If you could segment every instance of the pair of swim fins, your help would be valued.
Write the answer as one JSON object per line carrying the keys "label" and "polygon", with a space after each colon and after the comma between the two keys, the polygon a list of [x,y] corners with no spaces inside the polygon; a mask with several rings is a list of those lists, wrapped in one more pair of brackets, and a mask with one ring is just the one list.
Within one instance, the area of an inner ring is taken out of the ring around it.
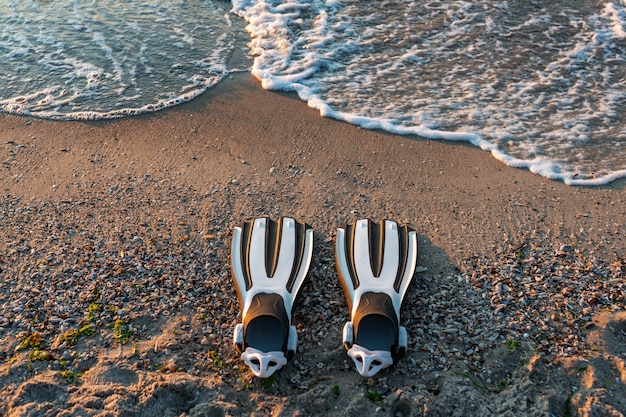
{"label": "pair of swim fins", "polygon": [[[283,217],[278,222],[262,216],[235,228],[231,251],[231,268],[242,311],[242,323],[237,324],[234,333],[234,343],[244,361],[256,376],[266,378],[285,365],[294,355],[297,345],[297,332],[291,321],[295,300],[302,286],[311,263],[313,248],[313,230],[309,225],[297,222],[293,218]],[[361,376],[369,377],[398,361],[405,353],[408,341],[406,329],[400,325],[400,307],[416,268],[417,256],[417,240],[415,231],[389,220],[379,222],[363,219],[338,229],[335,250],[337,269],[350,312],[350,319],[343,328],[343,344]]]}

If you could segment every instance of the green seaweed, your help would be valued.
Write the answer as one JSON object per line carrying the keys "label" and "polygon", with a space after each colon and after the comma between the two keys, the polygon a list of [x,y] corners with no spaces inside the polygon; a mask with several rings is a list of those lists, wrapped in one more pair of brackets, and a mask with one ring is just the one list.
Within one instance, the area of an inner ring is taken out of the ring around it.
{"label": "green seaweed", "polygon": [[82,377],[84,373],[76,372],[75,372],[71,370],[63,370],[65,371],[61,371],[57,374],[67,382],[70,383],[74,382],[75,380]]}
{"label": "green seaweed", "polygon": [[101,303],[96,302],[92,302],[89,306],[87,310],[87,320],[94,322],[95,320],[96,313],[100,311],[102,307]]}
{"label": "green seaweed", "polygon": [[54,359],[53,355],[43,350],[39,349],[34,349],[29,352],[28,360],[32,362],[33,361],[49,361]]}
{"label": "green seaweed", "polygon": [[509,353],[513,353],[518,349],[519,345],[519,341],[515,339],[508,339],[506,343],[507,351],[508,349]]}
{"label": "green seaweed", "polygon": [[370,400],[374,402],[381,403],[383,402],[383,396],[380,394],[376,392],[370,391],[368,391],[365,396]]}
{"label": "green seaweed", "polygon": [[223,359],[216,350],[212,350],[208,352],[208,353],[211,363],[213,369],[221,372],[224,368],[225,364]]}
{"label": "green seaweed", "polygon": [[113,332],[115,341],[123,345],[127,343],[134,334],[134,330],[129,328],[125,322],[121,319],[117,319],[113,326]]}
{"label": "green seaweed", "polygon": [[261,380],[260,385],[263,388],[267,389],[272,387],[276,381],[276,374],[273,374],[269,377]]}
{"label": "green seaweed", "polygon": [[570,391],[565,401],[563,415],[563,417],[572,417],[570,406],[571,406],[571,402],[573,395],[573,391]]}
{"label": "green seaweed", "polygon": [[36,349],[40,349],[42,342],[41,337],[39,333],[31,333],[29,334],[25,332],[20,334],[20,344],[17,350]]}
{"label": "green seaweed", "polygon": [[81,338],[91,336],[95,333],[95,329],[90,325],[86,325],[78,329],[74,329],[66,331],[61,337],[61,340],[71,346],[75,346]]}

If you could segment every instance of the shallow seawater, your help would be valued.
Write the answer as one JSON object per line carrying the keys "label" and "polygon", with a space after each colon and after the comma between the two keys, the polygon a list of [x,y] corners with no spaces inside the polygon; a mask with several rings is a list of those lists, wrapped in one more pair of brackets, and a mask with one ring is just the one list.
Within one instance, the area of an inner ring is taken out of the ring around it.
{"label": "shallow seawater", "polygon": [[190,99],[205,91],[230,72],[227,63],[235,45],[236,32],[230,19],[245,19],[250,39],[248,46],[255,63],[250,70],[265,88],[293,91],[323,115],[361,126],[436,139],[468,141],[488,151],[507,165],[526,168],[545,177],[582,185],[604,184],[626,175],[626,0],[486,1],[441,1],[387,0],[372,3],[353,0],[266,0],[133,2],[69,0],[47,1],[0,1],[0,55],[3,61],[0,76],[0,110],[54,119],[107,118],[158,110]]}
{"label": "shallow seawater", "polygon": [[234,46],[233,30],[228,12],[229,6],[208,1],[132,1],[96,0],[14,1],[0,0],[0,55],[3,61],[0,76],[0,108],[6,112],[56,119],[102,119],[158,110],[193,98],[221,80],[227,74],[226,61]]}

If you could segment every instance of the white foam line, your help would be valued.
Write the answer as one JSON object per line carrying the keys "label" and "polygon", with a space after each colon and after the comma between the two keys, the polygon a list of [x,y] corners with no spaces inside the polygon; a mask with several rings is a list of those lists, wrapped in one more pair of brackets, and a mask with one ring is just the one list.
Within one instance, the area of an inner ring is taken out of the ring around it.
{"label": "white foam line", "polygon": [[321,116],[347,122],[368,129],[378,129],[401,135],[414,135],[429,139],[436,139],[454,141],[466,141],[479,148],[490,152],[492,156],[506,165],[516,168],[527,169],[531,172],[549,179],[563,181],[566,185],[585,186],[594,186],[607,184],[620,178],[626,178],[626,169],[617,171],[595,178],[588,178],[580,179],[573,175],[560,174],[561,168],[557,163],[547,158],[539,157],[528,160],[515,158],[505,153],[495,144],[476,134],[464,132],[453,132],[436,130],[423,126],[407,126],[396,123],[394,121],[356,115],[335,110],[306,86],[290,80],[295,79],[305,79],[309,71],[289,77],[276,77],[266,72],[258,71],[253,74],[261,81],[264,88],[269,89],[296,92],[301,99],[306,102],[308,106],[319,111]]}

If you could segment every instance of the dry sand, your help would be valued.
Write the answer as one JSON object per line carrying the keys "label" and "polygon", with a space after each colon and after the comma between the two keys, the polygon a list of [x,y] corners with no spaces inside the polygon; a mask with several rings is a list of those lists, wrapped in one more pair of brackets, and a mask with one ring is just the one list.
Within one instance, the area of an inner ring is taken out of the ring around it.
{"label": "dry sand", "polygon": [[[626,181],[595,188],[575,188],[502,165],[485,152],[460,143],[446,143],[365,130],[321,117],[292,95],[265,91],[247,74],[234,75],[195,101],[160,113],[106,122],[52,122],[0,114],[0,216],[0,416],[122,416],[321,415],[478,416],[497,415],[614,416],[626,414],[626,258]],[[253,379],[231,347],[232,328],[239,320],[235,293],[231,285],[228,253],[233,226],[259,215],[293,216],[312,225],[316,233],[314,264],[294,318],[299,330],[300,345],[297,357],[271,380]],[[409,352],[399,365],[364,380],[351,367],[341,345],[341,328],[348,315],[332,260],[335,227],[362,217],[389,218],[412,225],[419,233],[419,269],[402,312],[409,333]]]}

